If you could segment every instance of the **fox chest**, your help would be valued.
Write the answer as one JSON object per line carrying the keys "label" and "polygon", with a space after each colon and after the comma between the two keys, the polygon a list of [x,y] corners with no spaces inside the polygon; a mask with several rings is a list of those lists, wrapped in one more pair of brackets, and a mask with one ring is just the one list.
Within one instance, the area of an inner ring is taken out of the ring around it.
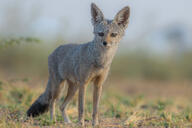
{"label": "fox chest", "polygon": [[82,80],[85,80],[86,81],[91,79],[95,77],[101,75],[99,74],[103,74],[102,73],[105,69],[106,68],[102,65],[95,65],[91,64],[89,68],[88,67],[84,67],[85,69],[84,71],[83,66],[81,70],[80,68],[81,71],[80,72],[81,75],[79,76],[82,76]]}
{"label": "fox chest", "polygon": [[79,83],[83,83],[89,81],[90,81],[95,77],[99,75],[103,72],[104,68],[103,66],[98,66],[98,65],[96,66],[92,64],[87,64],[89,65],[78,65],[71,67],[70,71],[68,67],[68,72],[66,74],[66,78],[72,82],[77,84]]}

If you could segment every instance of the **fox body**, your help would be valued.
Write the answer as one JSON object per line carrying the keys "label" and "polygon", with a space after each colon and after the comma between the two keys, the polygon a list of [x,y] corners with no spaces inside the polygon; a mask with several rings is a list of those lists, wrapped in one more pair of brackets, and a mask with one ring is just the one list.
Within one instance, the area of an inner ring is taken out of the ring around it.
{"label": "fox body", "polygon": [[78,89],[79,91],[78,105],[79,121],[80,125],[84,125],[84,115],[85,93],[88,83],[93,82],[94,89],[93,94],[93,115],[92,113],[93,120],[92,124],[97,126],[98,122],[98,111],[100,96],[101,96],[102,86],[107,76],[113,58],[115,54],[118,47],[119,42],[124,34],[126,28],[127,28],[130,12],[129,7],[126,7],[119,11],[113,20],[109,20],[105,19],[103,14],[99,8],[93,3],[91,5],[92,23],[94,27],[94,37],[93,41],[87,43],[81,44],[68,44],[59,46],[48,58],[49,78],[46,89],[32,105],[27,112],[27,115],[35,117],[49,110],[50,112],[51,119],[55,119],[55,102],[59,95],[62,85],[61,83],[66,82],[68,83],[68,91],[63,103],[60,107],[64,120],[64,122],[69,123],[70,121],[68,117],[66,112],[66,108],[69,102],[73,97]]}

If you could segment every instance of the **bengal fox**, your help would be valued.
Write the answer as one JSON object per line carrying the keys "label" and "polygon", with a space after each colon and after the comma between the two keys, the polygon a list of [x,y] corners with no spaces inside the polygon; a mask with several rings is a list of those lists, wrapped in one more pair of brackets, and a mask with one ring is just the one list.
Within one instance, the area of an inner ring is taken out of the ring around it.
{"label": "bengal fox", "polygon": [[106,78],[110,68],[110,66],[119,44],[119,42],[124,34],[129,22],[130,10],[128,6],[119,11],[113,20],[105,19],[103,14],[101,10],[93,3],[91,5],[91,9],[92,23],[94,27],[93,34],[94,32],[94,39],[90,42],[82,44],[68,44],[59,46],[48,58],[49,79],[45,91],[39,97],[32,105],[27,112],[27,115],[34,117],[39,115],[50,110],[50,116],[52,120],[55,120],[55,102],[59,94],[62,87],[61,83],[66,82],[68,83],[68,91],[63,103],[60,107],[61,112],[65,123],[71,123],[67,115],[66,110],[68,103],[79,89],[78,106],[78,118],[79,122],[83,127],[84,123],[84,115],[85,93],[88,83],[93,82],[94,87],[93,96],[93,104],[92,125],[94,126],[99,124],[98,117],[98,111],[100,98],[102,90],[102,86]]}

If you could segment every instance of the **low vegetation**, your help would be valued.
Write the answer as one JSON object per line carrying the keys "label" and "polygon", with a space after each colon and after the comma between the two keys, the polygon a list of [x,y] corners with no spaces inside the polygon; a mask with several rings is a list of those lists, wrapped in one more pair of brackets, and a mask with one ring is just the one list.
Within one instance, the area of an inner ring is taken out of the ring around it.
{"label": "low vegetation", "polygon": [[[118,128],[125,127],[133,128],[146,127],[152,127],[163,128],[174,127],[178,128],[185,127],[192,127],[192,104],[190,101],[191,99],[187,97],[192,94],[188,92],[192,89],[192,87],[187,87],[191,85],[185,85],[184,89],[179,85],[168,85],[162,88],[158,84],[156,90],[148,90],[147,84],[150,84],[146,81],[141,83],[130,81],[130,85],[126,85],[125,82],[114,81],[112,82],[108,81],[104,88],[104,92],[102,96],[100,110],[100,118],[101,126],[104,127]],[[57,105],[57,121],[55,122],[51,121],[49,117],[49,113],[46,113],[34,119],[26,117],[26,111],[31,104],[40,94],[43,90],[43,86],[38,84],[42,83],[38,81],[36,86],[31,85],[30,81],[26,81],[26,79],[22,79],[20,80],[16,80],[0,81],[0,127],[37,127],[46,126],[61,127],[66,126],[64,127],[74,128],[78,127],[77,122],[77,95],[74,99],[69,106],[68,111],[69,115],[72,120],[73,124],[63,124],[61,114]],[[92,96],[91,91],[93,87],[89,86],[89,90],[87,94],[86,109],[86,113],[85,118],[87,127],[91,127],[92,100]],[[175,88],[181,90],[176,94],[173,93]],[[58,106],[63,100],[63,94],[58,102]],[[187,94],[180,94],[185,90]],[[143,93],[139,91],[143,88]],[[158,90],[159,94],[154,92]],[[166,92],[163,91],[167,88]],[[64,93],[65,96],[65,90]]]}

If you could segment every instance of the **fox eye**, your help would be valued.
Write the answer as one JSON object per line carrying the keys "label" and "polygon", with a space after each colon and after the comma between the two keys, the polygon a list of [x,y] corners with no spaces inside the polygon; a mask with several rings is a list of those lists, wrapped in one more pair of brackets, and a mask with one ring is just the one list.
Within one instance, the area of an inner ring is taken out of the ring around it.
{"label": "fox eye", "polygon": [[104,37],[104,33],[103,32],[99,32],[98,35],[102,37],[103,35]]}
{"label": "fox eye", "polygon": [[117,33],[111,33],[111,37],[116,37],[117,35]]}

